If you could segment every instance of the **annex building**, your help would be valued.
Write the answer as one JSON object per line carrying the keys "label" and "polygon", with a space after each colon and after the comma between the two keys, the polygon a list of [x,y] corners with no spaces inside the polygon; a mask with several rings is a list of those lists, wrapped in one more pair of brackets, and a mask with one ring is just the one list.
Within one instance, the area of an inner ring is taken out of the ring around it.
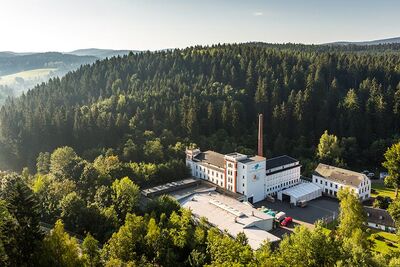
{"label": "annex building", "polygon": [[371,194],[371,182],[369,178],[364,174],[320,163],[315,170],[312,176],[312,182],[322,188],[324,194],[333,197],[337,197],[337,193],[341,188],[348,187],[352,190],[352,192],[358,195],[361,201],[370,198]]}

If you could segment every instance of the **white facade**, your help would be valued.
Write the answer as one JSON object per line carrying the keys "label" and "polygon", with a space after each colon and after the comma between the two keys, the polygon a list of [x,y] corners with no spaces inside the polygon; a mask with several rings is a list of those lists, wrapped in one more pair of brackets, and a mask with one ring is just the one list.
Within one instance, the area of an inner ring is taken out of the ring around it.
{"label": "white facade", "polygon": [[288,166],[285,167],[286,170],[280,171],[277,172],[275,169],[275,172],[267,171],[266,178],[265,191],[267,195],[274,195],[279,192],[287,188],[288,188],[292,187],[300,183],[300,165],[296,164],[298,165],[292,169],[295,163],[293,163]]}
{"label": "white facade", "polygon": [[275,194],[279,191],[294,186],[300,182],[300,165],[298,161],[287,156],[279,157],[267,160],[266,158],[258,156],[251,157],[238,153],[232,153],[224,155],[211,151],[202,152],[198,149],[186,150],[186,164],[191,170],[192,176],[206,180],[230,191],[244,195],[249,202],[258,202],[264,199],[268,195]]}
{"label": "white facade", "polygon": [[369,178],[364,174],[358,173],[343,169],[323,164],[319,164],[315,172],[312,176],[312,182],[322,188],[324,194],[329,196],[336,197],[339,190],[345,187],[348,187],[354,193],[359,196],[360,200],[365,200],[370,198],[371,194],[371,182]]}
{"label": "white facade", "polygon": [[388,232],[394,233],[396,232],[396,228],[394,227],[386,226],[384,225],[371,222],[367,222],[367,226],[372,228],[377,229]]}

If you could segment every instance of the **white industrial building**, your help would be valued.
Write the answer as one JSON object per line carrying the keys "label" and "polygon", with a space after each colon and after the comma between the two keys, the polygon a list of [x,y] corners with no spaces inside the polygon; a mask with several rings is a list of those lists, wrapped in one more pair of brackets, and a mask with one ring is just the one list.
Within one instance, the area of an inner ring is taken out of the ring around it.
{"label": "white industrial building", "polygon": [[333,197],[337,197],[337,193],[341,188],[348,187],[352,190],[351,191],[359,196],[360,200],[365,200],[371,197],[371,182],[369,178],[364,174],[340,168],[320,163],[315,170],[314,174],[312,176],[312,182],[322,188],[324,194]]}
{"label": "white industrial building", "polygon": [[241,194],[251,203],[257,202],[265,199],[267,195],[276,195],[277,192],[294,186],[300,183],[300,166],[299,161],[288,156],[282,156],[270,159],[260,156],[248,156],[237,152],[224,155],[213,151],[202,152],[198,149],[188,149],[186,152],[186,164],[191,170],[191,174],[195,177],[206,180],[230,191]]}
{"label": "white industrial building", "polygon": [[250,205],[236,200],[218,193],[208,191],[210,192],[196,193],[179,200],[182,207],[190,209],[193,215],[198,218],[205,217],[210,224],[222,231],[227,231],[227,233],[233,237],[236,237],[239,233],[243,232],[248,239],[248,244],[255,250],[259,248],[263,243],[264,241],[273,242],[279,241],[281,239],[268,232],[268,231],[272,230],[273,226],[274,217],[271,216],[254,208]]}
{"label": "white industrial building", "polygon": [[258,154],[255,156],[249,156],[235,152],[224,155],[213,151],[209,151],[201,152],[200,149],[186,149],[186,165],[190,168],[192,176],[208,181],[231,192],[237,193],[242,195],[244,199],[251,203],[262,201],[269,195],[276,196],[277,193],[283,190],[294,186],[300,183],[300,170],[301,166],[299,161],[286,155],[269,159],[263,158],[263,117],[261,113],[259,116],[258,145]]}

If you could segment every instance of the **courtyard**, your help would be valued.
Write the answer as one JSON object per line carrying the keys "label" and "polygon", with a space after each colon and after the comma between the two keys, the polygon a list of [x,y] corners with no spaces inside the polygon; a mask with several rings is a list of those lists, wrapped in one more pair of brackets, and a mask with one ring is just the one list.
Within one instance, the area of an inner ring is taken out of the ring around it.
{"label": "courtyard", "polygon": [[308,202],[307,206],[302,208],[300,207],[295,207],[291,206],[289,202],[276,200],[274,203],[272,203],[266,200],[253,204],[257,208],[264,206],[269,209],[277,211],[282,211],[286,213],[286,216],[289,216],[293,218],[295,224],[302,224],[311,227],[318,220],[322,220],[326,219],[330,220],[333,218],[337,218],[339,209],[339,202],[335,199],[323,196]]}

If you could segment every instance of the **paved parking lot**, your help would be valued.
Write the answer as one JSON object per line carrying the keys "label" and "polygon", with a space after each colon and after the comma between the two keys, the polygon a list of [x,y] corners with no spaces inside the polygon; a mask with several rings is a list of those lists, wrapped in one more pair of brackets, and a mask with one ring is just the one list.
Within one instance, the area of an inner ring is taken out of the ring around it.
{"label": "paved parking lot", "polygon": [[281,211],[285,212],[287,216],[291,216],[294,220],[295,224],[296,223],[302,224],[310,226],[314,224],[317,220],[322,219],[329,216],[335,216],[337,219],[339,205],[338,200],[327,197],[320,197],[320,198],[310,201],[307,206],[303,208],[299,207],[291,207],[289,202],[283,202],[276,200],[274,204],[265,200],[254,204],[255,207],[258,208],[262,206],[277,211]]}

